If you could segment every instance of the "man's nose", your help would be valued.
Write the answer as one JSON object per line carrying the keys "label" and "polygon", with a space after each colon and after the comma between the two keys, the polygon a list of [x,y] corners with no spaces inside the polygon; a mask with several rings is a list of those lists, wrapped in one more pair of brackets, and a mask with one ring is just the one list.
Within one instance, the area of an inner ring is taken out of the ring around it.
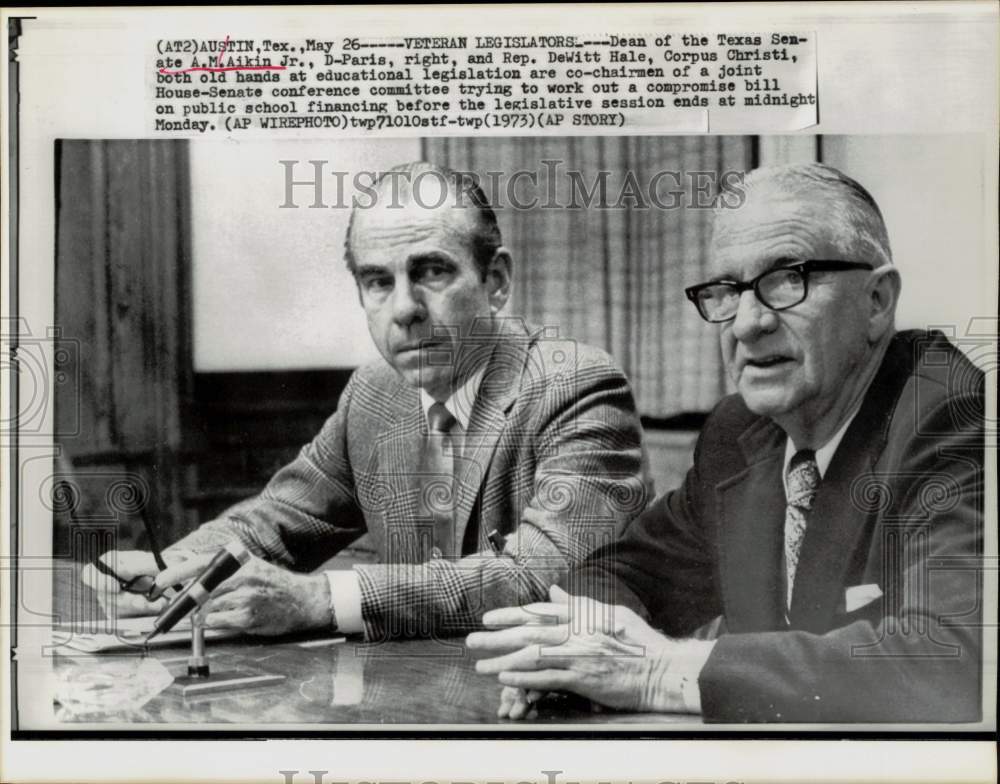
{"label": "man's nose", "polygon": [[398,283],[394,288],[392,302],[392,312],[393,318],[398,324],[405,326],[422,319],[426,315],[426,311],[422,296],[408,280]]}
{"label": "man's nose", "polygon": [[777,320],[775,312],[759,301],[753,289],[741,293],[735,318],[733,322],[733,334],[736,339],[742,342],[752,340],[761,334],[773,331],[777,324]]}

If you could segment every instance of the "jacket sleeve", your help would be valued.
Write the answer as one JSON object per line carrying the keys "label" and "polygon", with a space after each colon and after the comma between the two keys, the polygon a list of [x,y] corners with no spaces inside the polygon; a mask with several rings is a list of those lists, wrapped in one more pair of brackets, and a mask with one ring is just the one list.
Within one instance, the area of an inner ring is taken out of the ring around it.
{"label": "jacket sleeve", "polygon": [[306,444],[295,459],[276,473],[261,493],[234,506],[218,518],[204,524],[169,548],[197,552],[216,550],[235,537],[244,543],[254,555],[300,571],[311,571],[365,532],[364,518],[356,499],[346,443],[346,423],[357,381],[354,373],[341,397],[337,409],[310,443]]}
{"label": "jacket sleeve", "polygon": [[[648,494],[641,443],[641,428],[629,384],[623,375],[602,352],[600,359],[539,387],[539,400],[532,404],[531,424],[520,433],[518,449],[533,450],[537,461],[529,498],[502,553],[480,552],[457,560],[433,559],[425,563],[356,565],[362,592],[362,612],[368,639],[376,640],[399,636],[455,635],[481,627],[481,614],[496,607],[517,605],[546,598],[548,588],[603,541],[613,538],[647,504]],[[518,406],[534,392],[522,390]]]}
{"label": "jacket sleeve", "polygon": [[648,509],[629,524],[622,537],[594,552],[565,582],[564,586],[571,594],[588,596],[609,605],[624,605],[645,618],[655,627],[672,636],[685,636],[722,614],[722,606],[717,590],[713,555],[715,547],[712,532],[705,528],[704,517],[700,512],[703,479],[698,469],[714,423],[710,419],[703,429],[695,446],[694,463],[680,487],[658,498]]}
{"label": "jacket sleeve", "polygon": [[824,634],[789,631],[724,635],[719,639],[699,678],[703,713],[707,721],[836,722],[977,722],[981,717],[980,700],[983,546],[983,399],[972,395],[943,401],[924,417],[911,416],[901,424],[910,436],[886,464],[891,472],[886,479],[888,505],[874,534],[883,538],[882,585],[887,588],[875,612]]}

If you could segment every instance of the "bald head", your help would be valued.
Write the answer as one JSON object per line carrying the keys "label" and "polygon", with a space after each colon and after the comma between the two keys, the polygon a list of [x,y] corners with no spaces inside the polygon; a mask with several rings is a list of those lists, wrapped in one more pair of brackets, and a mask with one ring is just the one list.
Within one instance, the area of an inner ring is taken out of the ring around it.
{"label": "bald head", "polygon": [[446,222],[461,232],[484,279],[494,256],[503,243],[495,213],[473,174],[426,162],[414,162],[396,166],[380,174],[374,185],[374,196],[369,203],[356,204],[351,214],[345,239],[345,261],[352,274],[356,273],[355,229],[360,215],[369,210],[439,210],[452,216]]}
{"label": "bald head", "polygon": [[746,175],[741,184],[744,199],[739,207],[727,207],[725,196],[721,197],[715,213],[714,236],[725,235],[738,221],[728,220],[743,211],[765,214],[785,213],[793,221],[796,214],[810,225],[807,230],[826,245],[837,250],[840,257],[869,263],[876,267],[892,263],[891,249],[883,216],[873,197],[861,184],[833,167],[816,163],[759,168]]}

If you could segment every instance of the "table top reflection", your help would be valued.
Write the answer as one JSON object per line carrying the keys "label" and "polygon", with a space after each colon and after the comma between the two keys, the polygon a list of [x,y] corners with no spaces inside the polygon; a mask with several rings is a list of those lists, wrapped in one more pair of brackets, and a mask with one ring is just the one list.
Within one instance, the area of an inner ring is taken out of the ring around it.
{"label": "table top reflection", "polygon": [[[244,675],[283,675],[281,682],[187,696],[170,687],[136,710],[76,715],[62,711],[63,722],[187,725],[211,724],[251,726],[312,725],[463,725],[502,724],[512,731],[527,724],[496,718],[501,688],[494,677],[475,673],[474,658],[460,638],[373,642],[327,636],[271,638],[245,637],[207,643],[211,671],[235,671]],[[576,697],[551,696],[541,701],[528,724],[657,724],[698,721],[693,716],[627,713],[602,709]],[[141,651],[87,655],[57,648],[54,663],[56,674],[66,678],[113,661],[137,663],[144,654],[156,659],[175,676],[186,674],[189,645]],[[88,590],[77,584],[69,591],[64,579],[57,581],[55,598],[72,595]],[[77,602],[73,620],[80,621],[80,606],[95,607],[95,602]]]}

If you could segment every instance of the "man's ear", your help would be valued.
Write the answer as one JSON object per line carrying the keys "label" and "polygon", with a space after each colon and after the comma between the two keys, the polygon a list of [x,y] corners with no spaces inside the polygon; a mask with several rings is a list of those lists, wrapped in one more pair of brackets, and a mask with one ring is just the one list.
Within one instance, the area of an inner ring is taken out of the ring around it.
{"label": "man's ear", "polygon": [[893,328],[895,313],[901,289],[901,279],[897,269],[891,264],[876,268],[872,273],[867,288],[869,304],[869,323],[868,338],[871,343],[876,343],[885,335],[886,331]]}
{"label": "man's ear", "polygon": [[500,247],[495,252],[487,268],[485,280],[487,286],[491,312],[494,316],[504,307],[508,300],[510,293],[512,270],[512,259],[508,250],[504,247]]}

